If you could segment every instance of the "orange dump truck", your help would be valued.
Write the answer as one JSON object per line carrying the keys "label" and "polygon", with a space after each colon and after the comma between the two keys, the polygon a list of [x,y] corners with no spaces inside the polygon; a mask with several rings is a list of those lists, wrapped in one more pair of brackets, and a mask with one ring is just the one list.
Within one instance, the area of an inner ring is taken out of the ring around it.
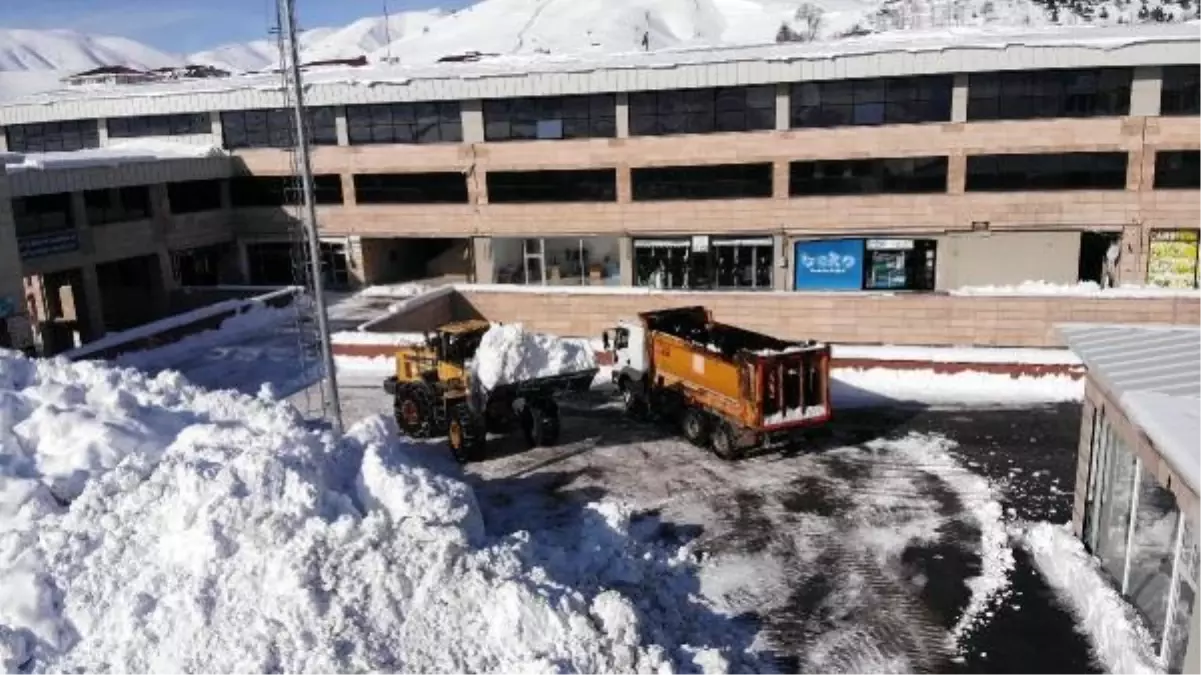
{"label": "orange dump truck", "polygon": [[752,331],[714,321],[710,310],[697,306],[641,313],[636,321],[620,321],[611,340],[606,332],[605,342],[614,359],[613,379],[622,391],[628,412],[638,415],[647,413],[679,421],[684,436],[697,445],[709,444],[717,455],[728,459],[738,457],[748,448],[789,438],[805,428],[826,423],[831,415],[829,388],[830,346],[813,342],[790,342]]}

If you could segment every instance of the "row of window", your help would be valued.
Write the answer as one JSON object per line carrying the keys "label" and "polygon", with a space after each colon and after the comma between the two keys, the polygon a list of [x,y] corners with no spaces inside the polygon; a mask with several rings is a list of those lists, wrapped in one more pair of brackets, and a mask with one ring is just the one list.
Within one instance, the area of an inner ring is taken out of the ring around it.
{"label": "row of window", "polygon": [[[1128,154],[1118,152],[979,155],[966,157],[965,191],[1122,190],[1126,185]],[[944,193],[947,189],[948,163],[947,157],[925,157],[795,161],[789,165],[788,194],[793,197],[854,195]],[[635,168],[631,170],[631,197],[635,201],[767,198],[773,195],[773,164],[765,163]],[[569,170],[495,171],[485,174],[490,203],[614,202],[617,198],[617,177],[615,168]],[[469,200],[466,177],[461,171],[389,174],[355,174],[352,179],[357,204],[466,204]],[[149,218],[152,212],[147,185],[86,191],[83,195],[88,222],[95,226]],[[293,178],[280,176],[247,176],[230,179],[230,199],[234,208],[278,207],[300,203],[300,195]],[[56,231],[74,226],[68,193],[13,199],[15,217],[19,233]],[[1155,162],[1154,189],[1197,189],[1201,184],[1201,152],[1194,150],[1158,151]],[[168,183],[169,210],[177,215],[221,208],[221,184],[217,179]],[[315,200],[320,205],[344,204],[341,176],[323,173],[314,177]]]}
{"label": "row of window", "polygon": [[[969,75],[967,117],[968,121],[1111,116],[1129,114],[1133,68],[1103,68],[974,73]],[[800,128],[944,122],[951,120],[952,75],[801,82],[790,85],[789,126]],[[630,135],[637,136],[768,130],[776,128],[775,85],[753,86],[633,92],[629,95]],[[616,136],[616,102],[613,93],[587,95],[487,100],[482,104],[486,141],[587,138],[610,138]],[[463,140],[459,102],[424,102],[345,106],[347,131],[350,144],[400,143],[404,144],[457,143]],[[225,143],[228,148],[289,147],[293,141],[294,112],[289,109],[229,111],[220,113]],[[19,152],[69,151],[100,146],[95,119],[7,126],[8,149]],[[204,113],[114,118],[107,120],[108,134],[117,138],[210,133],[208,114]],[[1201,68],[1183,65],[1162,68],[1161,116],[1201,114]],[[307,109],[309,138],[316,145],[337,145],[336,108],[316,107]]]}

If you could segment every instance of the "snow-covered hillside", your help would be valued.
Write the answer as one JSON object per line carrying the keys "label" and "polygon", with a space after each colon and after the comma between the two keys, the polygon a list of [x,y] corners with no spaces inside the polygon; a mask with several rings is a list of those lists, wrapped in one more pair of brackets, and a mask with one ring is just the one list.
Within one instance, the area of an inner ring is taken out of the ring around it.
{"label": "snow-covered hillside", "polygon": [[[366,57],[377,62],[392,58],[402,63],[429,63],[446,56],[471,52],[510,54],[623,52],[703,45],[764,43],[783,40],[821,40],[886,31],[986,25],[1029,26],[1088,23],[1106,24],[1195,19],[1201,6],[1197,0],[486,0],[452,13],[435,9],[396,13],[387,20],[381,17],[362,18],[344,27],[311,28],[301,35],[303,61]],[[66,30],[47,31],[0,29],[0,100],[54,87],[61,76],[107,64],[142,68],[197,63],[234,71],[252,71],[269,67],[278,61],[275,42],[269,39],[224,45],[190,55],[170,55],[125,38],[88,35]]]}

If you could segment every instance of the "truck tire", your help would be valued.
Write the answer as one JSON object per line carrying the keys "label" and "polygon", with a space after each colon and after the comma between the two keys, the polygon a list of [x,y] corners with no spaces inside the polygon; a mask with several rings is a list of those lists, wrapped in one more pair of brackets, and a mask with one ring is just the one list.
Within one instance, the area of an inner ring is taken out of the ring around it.
{"label": "truck tire", "polygon": [[486,443],[486,433],[483,422],[466,404],[456,404],[452,410],[450,415],[447,438],[452,454],[458,462],[465,463],[481,458],[484,454]]}
{"label": "truck tire", "polygon": [[433,413],[434,405],[433,393],[425,386],[409,383],[398,385],[394,399],[394,414],[398,425],[405,434],[413,438],[427,438],[433,435],[436,427]]}
{"label": "truck tire", "polygon": [[709,417],[702,411],[694,407],[686,407],[681,417],[681,426],[684,437],[692,444],[703,447],[708,439],[710,431]]}
{"label": "truck tire", "polygon": [[532,447],[547,447],[555,445],[559,440],[561,428],[559,410],[557,405],[553,400],[529,405],[522,412],[522,429],[527,443]]}
{"label": "truck tire", "polygon": [[735,443],[733,430],[727,422],[723,421],[718,421],[713,426],[710,433],[710,444],[715,454],[720,458],[728,461],[735,460],[741,457],[742,453],[741,449],[737,447]]}
{"label": "truck tire", "polygon": [[641,386],[633,382],[628,382],[622,392],[623,400],[623,406],[626,414],[633,419],[641,420],[647,418],[648,408],[646,400],[641,393]]}

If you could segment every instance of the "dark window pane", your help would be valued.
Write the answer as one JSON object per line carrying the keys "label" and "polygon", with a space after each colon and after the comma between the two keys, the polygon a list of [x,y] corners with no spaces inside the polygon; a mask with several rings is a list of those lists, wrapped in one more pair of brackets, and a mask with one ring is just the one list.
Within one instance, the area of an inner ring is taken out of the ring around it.
{"label": "dark window pane", "polygon": [[946,191],[947,157],[919,157],[915,158],[887,158],[881,159],[800,161],[791,163],[789,193],[794,196],[865,194],[937,193]]}
{"label": "dark window pane", "polygon": [[221,208],[221,183],[217,180],[199,180],[173,183],[169,183],[167,187],[170,212],[177,214],[188,213],[210,210],[215,210]]}
{"label": "dark window pane", "polygon": [[772,171],[770,163],[757,164],[747,164],[637,168],[632,169],[632,196],[635,201],[755,198],[770,197],[772,193]]}
{"label": "dark window pane", "polygon": [[977,73],[969,75],[968,104],[968,120],[974,120],[1112,116],[1126,115],[1128,111],[1133,70],[1128,68],[1106,69],[1052,70],[994,73]]}
{"label": "dark window pane", "polygon": [[1185,151],[1157,151],[1156,156],[1154,186],[1157,189],[1173,188],[1180,189],[1201,189],[1201,151],[1193,150]]}
{"label": "dark window pane", "polygon": [[1165,66],[1162,73],[1161,106],[1161,115],[1196,115],[1201,114],[1201,67],[1193,65]]}
{"label": "dark window pane", "polygon": [[616,200],[616,171],[612,169],[589,170],[498,171],[487,172],[486,178],[489,203],[575,202],[610,202]]}
{"label": "dark window pane", "polygon": [[466,176],[458,172],[439,172],[435,173],[394,174],[355,174],[354,179],[355,191],[357,203],[364,204],[403,203],[467,203],[468,199]]}
{"label": "dark window pane", "polygon": [[[588,96],[548,97],[495,100],[484,100],[485,139],[489,141],[534,140],[551,140],[563,138],[585,138],[596,135],[594,130],[605,131],[609,126],[594,122],[603,118],[612,119],[616,113],[613,95],[592,95]],[[612,133],[604,133],[600,136],[612,136]]]}
{"label": "dark window pane", "polygon": [[952,78],[943,75],[911,78],[887,78],[796,83],[791,86],[790,121],[793,128],[859,125],[902,124],[949,121]]}
{"label": "dark window pane", "polygon": [[31,153],[62,151],[72,151],[99,147],[99,134],[98,121],[94,119],[88,120],[71,120],[41,124],[13,125],[6,128],[8,151]]}
{"label": "dark window pane", "polygon": [[1060,154],[1025,154],[968,156],[967,161],[966,190],[971,191],[1016,191],[1039,190],[1106,189],[1125,189],[1128,154],[1124,153],[1064,153]]}
{"label": "dark window pane", "polygon": [[775,103],[774,86],[673,90],[653,92],[637,92],[630,94],[630,132],[632,136],[706,133],[773,129],[775,125]]}

